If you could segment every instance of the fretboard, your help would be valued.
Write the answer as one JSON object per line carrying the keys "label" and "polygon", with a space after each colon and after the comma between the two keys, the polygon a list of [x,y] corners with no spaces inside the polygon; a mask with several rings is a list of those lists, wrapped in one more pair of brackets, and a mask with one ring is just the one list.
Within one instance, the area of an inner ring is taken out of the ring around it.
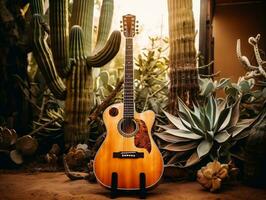
{"label": "fretboard", "polygon": [[126,38],[125,55],[125,66],[124,85],[124,118],[133,118],[134,116],[134,81],[133,58],[133,39],[131,38]]}

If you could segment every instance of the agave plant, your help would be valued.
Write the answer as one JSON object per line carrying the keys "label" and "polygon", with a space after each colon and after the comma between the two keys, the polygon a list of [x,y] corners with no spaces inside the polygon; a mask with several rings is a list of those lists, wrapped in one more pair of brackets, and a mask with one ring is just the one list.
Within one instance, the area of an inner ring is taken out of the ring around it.
{"label": "agave plant", "polygon": [[[181,99],[178,99],[179,110],[178,113],[178,117],[172,115],[164,110],[166,116],[173,125],[167,126],[159,126],[165,130],[159,133],[154,134],[160,138],[159,142],[159,146],[164,152],[165,150],[166,165],[183,166],[184,167],[190,166],[200,161],[204,157],[208,155],[212,158],[219,159],[229,154],[229,148],[239,139],[246,137],[247,133],[242,131],[246,128],[255,120],[253,119],[239,120],[239,99],[232,105],[228,104],[227,100],[218,100],[211,96],[209,96],[204,106],[193,105],[194,110],[189,109]],[[181,160],[183,157],[185,160]]]}

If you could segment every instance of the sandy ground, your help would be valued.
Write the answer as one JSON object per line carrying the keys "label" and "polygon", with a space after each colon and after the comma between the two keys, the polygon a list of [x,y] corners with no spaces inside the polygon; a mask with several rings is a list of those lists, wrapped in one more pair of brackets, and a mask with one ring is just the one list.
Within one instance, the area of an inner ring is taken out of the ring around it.
{"label": "sandy ground", "polygon": [[[109,191],[96,184],[91,184],[84,180],[70,181],[64,174],[59,172],[55,173],[16,173],[12,172],[10,173],[0,173],[0,200],[75,200],[80,200],[109,199]],[[147,199],[159,199],[167,200],[165,199],[182,200],[266,200],[266,190],[252,188],[241,185],[234,185],[229,188],[227,188],[217,194],[213,194],[206,191],[196,182],[178,182],[174,183],[163,183],[154,190],[149,192]],[[125,194],[123,193],[116,198],[119,199],[134,199],[138,198],[138,194]]]}

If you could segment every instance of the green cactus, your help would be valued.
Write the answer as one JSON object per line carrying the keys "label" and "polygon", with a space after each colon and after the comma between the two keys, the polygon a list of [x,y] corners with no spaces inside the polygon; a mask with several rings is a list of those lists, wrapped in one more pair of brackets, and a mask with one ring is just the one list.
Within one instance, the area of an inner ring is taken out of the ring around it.
{"label": "green cactus", "polygon": [[197,79],[198,73],[196,67],[196,61],[195,38],[195,25],[192,8],[192,0],[168,0],[169,22],[169,37],[170,51],[169,55],[170,77],[170,90],[169,107],[169,111],[173,114],[177,114],[175,109],[177,106],[177,97],[179,96],[183,101],[191,103],[196,97],[199,88]]}
{"label": "green cactus", "polygon": [[[33,16],[33,52],[39,67],[46,80],[48,86],[56,98],[65,100],[65,144],[72,144],[85,142],[89,135],[89,128],[87,124],[87,119],[92,108],[93,102],[93,90],[92,67],[99,67],[103,66],[111,60],[117,53],[120,47],[121,35],[119,31],[114,31],[107,41],[111,26],[113,11],[113,0],[103,0],[101,11],[97,40],[94,50],[92,52],[92,42],[93,14],[94,0],[74,0],[72,14],[70,21],[71,30],[69,35],[68,6],[68,0],[49,0],[50,14],[50,29],[51,51],[47,44],[42,14],[43,12],[43,0],[31,0],[31,9]],[[61,79],[65,78],[65,84]]]}

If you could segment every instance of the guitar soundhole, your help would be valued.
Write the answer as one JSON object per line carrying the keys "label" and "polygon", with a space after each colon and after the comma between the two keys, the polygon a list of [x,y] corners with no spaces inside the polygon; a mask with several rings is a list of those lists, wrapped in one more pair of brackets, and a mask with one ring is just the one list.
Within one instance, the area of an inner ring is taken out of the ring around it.
{"label": "guitar soundhole", "polygon": [[138,126],[135,120],[134,119],[126,118],[125,119],[121,119],[118,125],[118,128],[121,134],[126,137],[130,137],[135,135],[136,134],[138,130]]}

